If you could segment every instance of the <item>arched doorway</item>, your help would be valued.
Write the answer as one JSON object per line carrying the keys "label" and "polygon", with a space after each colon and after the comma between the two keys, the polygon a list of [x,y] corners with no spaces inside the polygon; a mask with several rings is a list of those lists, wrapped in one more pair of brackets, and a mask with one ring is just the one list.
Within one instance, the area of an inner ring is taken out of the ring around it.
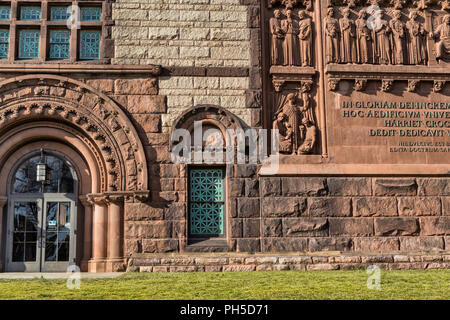
{"label": "arched doorway", "polygon": [[76,254],[77,202],[77,176],[70,162],[59,155],[42,150],[38,153],[34,152],[21,159],[13,170],[9,180],[6,259],[6,271],[22,271],[33,272],[66,271],[70,263],[74,263]]}

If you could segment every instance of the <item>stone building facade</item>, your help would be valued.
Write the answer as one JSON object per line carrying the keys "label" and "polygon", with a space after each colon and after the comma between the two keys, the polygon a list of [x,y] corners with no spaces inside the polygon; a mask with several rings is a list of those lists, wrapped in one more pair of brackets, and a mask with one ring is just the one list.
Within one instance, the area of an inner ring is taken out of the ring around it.
{"label": "stone building facade", "polygon": [[[37,1],[0,1],[0,203],[3,209],[0,227],[0,268],[4,271],[62,271],[75,262],[83,271],[100,272],[150,267],[156,263],[152,257],[168,253],[193,255],[211,252],[280,255],[295,252],[392,252],[406,255],[419,251],[446,252],[450,247],[449,111],[450,107],[450,21],[448,2],[297,0],[184,0]],[[274,174],[264,163],[174,163],[171,154],[174,146],[173,135],[176,129],[194,130],[195,121],[225,137],[226,129],[279,129],[279,169]],[[71,5],[80,22],[74,29],[64,9]],[[352,258],[346,262],[359,264],[365,258]],[[166,260],[159,271],[172,270]],[[276,263],[289,264],[285,258],[274,258]],[[216,264],[233,264],[230,258]]]}

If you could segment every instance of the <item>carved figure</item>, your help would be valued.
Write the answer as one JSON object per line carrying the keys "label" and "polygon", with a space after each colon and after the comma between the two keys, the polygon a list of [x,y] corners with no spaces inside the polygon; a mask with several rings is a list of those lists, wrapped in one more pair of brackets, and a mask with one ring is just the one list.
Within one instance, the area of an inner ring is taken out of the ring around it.
{"label": "carved figure", "polygon": [[374,51],[375,55],[375,62],[379,64],[392,64],[391,55],[391,48],[390,44],[389,37],[391,31],[387,21],[382,19],[383,15],[383,10],[381,9],[376,11],[375,10],[376,19],[372,20],[373,24],[372,30],[373,30]]}
{"label": "carved figure", "polygon": [[281,112],[277,115],[277,119],[273,122],[273,129],[278,130],[279,132],[279,151],[282,153],[292,153],[292,139],[293,133],[292,129],[290,125],[287,121],[286,116],[283,112]]}
{"label": "carved figure", "polygon": [[371,39],[370,32],[367,26],[366,17],[366,10],[362,9],[358,14],[358,18],[355,22],[356,30],[356,44],[357,58],[356,62],[359,63],[365,64],[369,63],[369,43]]}
{"label": "carved figure", "polygon": [[271,61],[272,65],[283,65],[283,60],[282,51],[283,45],[284,35],[283,31],[281,27],[281,14],[280,10],[274,10],[274,17],[271,18],[269,22],[270,26],[270,31],[272,39],[271,40]]}
{"label": "carved figure", "polygon": [[341,55],[340,62],[347,63],[352,63],[356,61],[355,33],[354,28],[354,23],[349,17],[350,11],[347,7],[343,12],[343,18],[339,22],[341,34]]}
{"label": "carved figure", "polygon": [[311,61],[312,53],[312,24],[311,20],[305,12],[305,11],[301,10],[298,14],[300,20],[299,25],[299,38],[300,46],[301,66],[312,66],[312,59]]}
{"label": "carved figure", "polygon": [[289,124],[293,131],[292,140],[292,151],[295,152],[299,146],[299,139],[300,117],[301,117],[300,112],[299,106],[296,102],[296,95],[293,93],[291,93],[287,96],[285,104],[282,107],[282,113],[286,114],[287,119],[287,123]]}
{"label": "carved figure", "polygon": [[298,150],[298,154],[310,154],[315,144],[316,136],[316,128],[308,119],[304,118],[303,117],[302,122],[302,123],[305,129],[306,133],[304,140],[302,144],[299,148]]}
{"label": "carved figure", "polygon": [[446,14],[443,18],[442,22],[430,36],[433,38],[439,37],[439,41],[436,44],[436,56],[437,60],[441,60],[445,58],[446,55],[450,54],[450,14]]}
{"label": "carved figure", "polygon": [[334,8],[328,8],[327,12],[327,16],[324,21],[324,26],[326,42],[326,57],[327,63],[336,63],[340,62],[339,51],[339,25],[337,19],[334,18]]}
{"label": "carved figure", "polygon": [[405,28],[404,23],[400,20],[401,16],[401,10],[395,10],[393,14],[393,18],[390,22],[390,28],[392,32],[392,51],[393,55],[392,56],[392,60],[393,64],[404,64],[404,59],[403,40],[405,37]]}
{"label": "carved figure", "polygon": [[285,35],[285,39],[283,47],[284,57],[283,65],[287,65],[291,66],[293,65],[297,65],[300,60],[298,56],[298,47],[299,49],[298,40],[299,28],[298,21],[293,18],[292,14],[292,10],[286,10],[286,17],[288,18],[282,21],[282,29]]}
{"label": "carved figure", "polygon": [[418,64],[426,64],[427,60],[427,56],[426,47],[424,36],[426,32],[423,27],[423,25],[416,20],[418,15],[417,11],[411,11],[409,17],[410,18],[406,25],[408,32],[409,41],[408,42],[409,64],[417,65]]}

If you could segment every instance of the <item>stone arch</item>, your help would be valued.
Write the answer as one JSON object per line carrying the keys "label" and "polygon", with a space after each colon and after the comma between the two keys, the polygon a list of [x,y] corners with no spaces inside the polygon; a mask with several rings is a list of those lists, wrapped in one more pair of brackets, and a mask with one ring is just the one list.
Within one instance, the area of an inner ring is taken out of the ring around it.
{"label": "stone arch", "polygon": [[95,156],[97,166],[101,169],[98,193],[121,191],[148,191],[148,170],[144,149],[137,132],[130,120],[117,104],[107,96],[82,82],[70,78],[54,75],[36,74],[11,78],[0,82],[0,137],[7,135],[12,128],[31,122],[35,123],[45,122],[50,126],[58,124],[67,132],[77,137]]}
{"label": "stone arch", "polygon": [[[190,132],[193,130],[195,121],[200,121],[204,124],[207,124],[219,128],[224,138],[226,135],[226,129],[243,129],[244,126],[241,120],[235,115],[222,107],[213,105],[199,105],[188,109],[181,114],[173,123],[170,133],[170,138],[176,129],[184,129]],[[172,141],[170,141],[170,150],[172,150]]]}

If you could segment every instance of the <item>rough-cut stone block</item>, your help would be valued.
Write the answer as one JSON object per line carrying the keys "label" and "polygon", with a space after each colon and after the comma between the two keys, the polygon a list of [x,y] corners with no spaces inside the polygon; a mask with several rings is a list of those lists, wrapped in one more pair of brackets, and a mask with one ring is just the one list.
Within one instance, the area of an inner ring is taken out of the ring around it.
{"label": "rough-cut stone block", "polygon": [[369,196],[372,194],[371,185],[371,178],[327,178],[328,194],[331,196]]}
{"label": "rough-cut stone block", "polygon": [[263,222],[262,230],[264,238],[265,237],[278,237],[282,236],[282,224],[281,219],[264,219]]}
{"label": "rough-cut stone block", "polygon": [[169,268],[170,272],[200,272],[204,271],[204,267],[200,266],[170,266]]}
{"label": "rough-cut stone block", "polygon": [[288,218],[283,220],[283,235],[286,236],[296,237],[297,236],[328,236],[328,222],[326,218]]}
{"label": "rough-cut stone block", "polygon": [[260,201],[259,199],[247,198],[238,198],[237,201],[237,212],[239,217],[244,218],[250,218],[255,217],[255,218],[260,216]]}
{"label": "rough-cut stone block", "polygon": [[322,196],[327,194],[326,185],[326,180],[323,178],[310,178],[308,177],[304,178],[290,177],[281,178],[282,184],[282,192],[283,196]]}
{"label": "rough-cut stone block", "polygon": [[235,171],[236,177],[241,178],[248,178],[252,177],[256,174],[257,170],[257,166],[252,164],[242,164],[240,165],[235,165]]}
{"label": "rough-cut stone block", "polygon": [[230,217],[235,218],[238,216],[237,211],[237,199],[235,198],[229,198],[228,205],[228,210]]}
{"label": "rough-cut stone block", "polygon": [[269,252],[303,252],[307,250],[307,238],[263,238],[263,250]]}
{"label": "rough-cut stone block", "polygon": [[409,256],[405,255],[394,255],[393,257],[394,263],[405,263],[409,262]]}
{"label": "rough-cut stone block", "polygon": [[179,248],[178,243],[179,245],[178,240],[161,240],[147,239],[143,239],[142,242],[142,252],[145,253],[152,253],[173,252],[178,251]]}
{"label": "rough-cut stone block", "polygon": [[358,255],[353,256],[347,255],[339,255],[341,256],[330,257],[329,260],[332,263],[361,263],[361,256],[356,256]]}
{"label": "rough-cut stone block", "polygon": [[269,271],[273,270],[273,266],[271,265],[257,265],[256,267],[256,271]]}
{"label": "rough-cut stone block", "polygon": [[398,210],[400,216],[432,216],[441,214],[441,206],[440,199],[436,197],[403,197],[398,199]]}
{"label": "rough-cut stone block", "polygon": [[309,251],[313,252],[320,251],[347,251],[351,250],[352,246],[352,242],[351,238],[328,237],[325,238],[316,237],[312,238],[309,238]]}
{"label": "rough-cut stone block", "polygon": [[291,264],[289,265],[296,264],[311,264],[313,263],[312,258],[311,256],[295,256],[291,257],[280,257],[279,259],[279,263],[282,264]]}
{"label": "rough-cut stone block", "polygon": [[426,196],[450,196],[450,178],[440,177],[442,178],[421,178],[417,179],[418,187],[418,194]]}
{"label": "rough-cut stone block", "polygon": [[143,95],[156,95],[158,92],[158,82],[156,78],[150,78],[146,79],[118,79],[114,81],[114,86],[115,94]]}
{"label": "rough-cut stone block", "polygon": [[312,260],[313,264],[316,263],[328,263],[328,257],[324,256],[312,256]]}
{"label": "rough-cut stone block", "polygon": [[242,224],[243,226],[242,219],[231,219],[230,223],[231,233],[231,237],[234,238],[242,238],[243,236],[243,229]]}
{"label": "rough-cut stone block", "polygon": [[392,251],[399,250],[399,238],[387,238],[389,237],[383,238],[372,237],[370,238],[353,238],[354,248],[355,251]]}
{"label": "rough-cut stone block", "polygon": [[169,272],[169,267],[167,266],[154,266],[152,271],[155,272]]}
{"label": "rough-cut stone block", "polygon": [[375,218],[375,224],[374,222],[375,232],[375,236],[390,236],[409,235],[413,235],[419,233],[419,226],[418,219],[414,218]]}
{"label": "rough-cut stone block", "polygon": [[260,235],[260,219],[243,219],[243,237],[246,238],[259,237]]}
{"label": "rough-cut stone block", "polygon": [[132,239],[125,239],[125,256],[130,256],[134,254],[135,253],[140,253],[141,251],[141,242],[140,240]]}
{"label": "rough-cut stone block", "polygon": [[178,257],[176,258],[161,258],[161,265],[167,265],[182,266],[186,266],[195,265],[195,258],[189,257]]}
{"label": "rough-cut stone block", "polygon": [[255,257],[255,260],[257,264],[276,264],[278,261],[278,257]]}
{"label": "rough-cut stone block", "polygon": [[288,265],[278,264],[274,265],[273,266],[273,270],[280,271],[284,270],[288,270],[290,269]]}
{"label": "rough-cut stone block", "polygon": [[339,265],[337,264],[323,263],[319,263],[321,264],[315,264],[307,265],[306,268],[308,270],[337,270],[339,269]]}
{"label": "rough-cut stone block", "polygon": [[180,220],[185,219],[186,215],[186,205],[183,203],[171,203],[168,208],[164,208],[164,216],[165,220]]}
{"label": "rough-cut stone block", "polygon": [[308,198],[309,208],[309,214],[312,216],[329,217],[347,217],[351,216],[351,200],[348,198]]}
{"label": "rough-cut stone block", "polygon": [[220,266],[205,266],[204,269],[205,267],[205,272],[222,272],[222,268],[224,267]]}
{"label": "rough-cut stone block", "polygon": [[224,265],[228,263],[228,258],[224,257],[197,257],[199,258],[195,258],[195,264],[198,265]]}
{"label": "rough-cut stone block", "polygon": [[446,216],[447,217],[426,217],[420,218],[420,221],[421,235],[427,235],[425,236],[434,235],[450,235],[450,217]]}
{"label": "rough-cut stone block", "polygon": [[258,239],[237,239],[237,251],[240,252],[247,252],[252,253],[261,251],[260,250],[260,240]]}
{"label": "rough-cut stone block", "polygon": [[394,216],[398,215],[397,210],[397,202],[395,197],[364,197],[360,198],[353,198],[353,216]]}
{"label": "rough-cut stone block", "polygon": [[164,96],[134,95],[130,95],[128,98],[127,111],[133,114],[150,113],[165,113],[167,110],[167,106],[166,97]]}
{"label": "rough-cut stone block", "polygon": [[245,191],[244,184],[245,179],[234,178],[230,178],[228,184],[229,196],[234,197],[240,197],[244,195],[244,189]]}
{"label": "rough-cut stone block", "polygon": [[391,255],[375,255],[373,256],[362,256],[361,258],[361,262],[364,263],[368,264],[377,263],[392,263],[393,261],[393,256]]}
{"label": "rough-cut stone block", "polygon": [[369,218],[329,218],[329,228],[330,236],[369,236],[373,235],[373,219]]}
{"label": "rough-cut stone block", "polygon": [[248,271],[252,271],[256,270],[256,266],[254,265],[226,265],[228,266],[223,266],[223,269],[221,269],[225,272],[231,272]]}
{"label": "rough-cut stone block", "polygon": [[446,216],[450,216],[450,197],[441,197],[442,207],[442,215]]}
{"label": "rough-cut stone block", "polygon": [[265,197],[272,196],[277,196],[281,195],[281,179],[279,178],[268,178],[262,177],[261,180],[261,196]]}
{"label": "rough-cut stone block", "polygon": [[374,195],[379,196],[387,196],[410,195],[417,195],[417,184],[415,179],[404,179],[400,178],[392,179],[382,178],[374,179],[373,187]]}
{"label": "rough-cut stone block", "polygon": [[400,237],[400,249],[403,251],[414,251],[443,250],[444,248],[444,241],[443,237]]}
{"label": "rough-cut stone block", "polygon": [[262,198],[262,206],[263,216],[270,217],[294,217],[299,216],[306,211],[306,198]]}
{"label": "rough-cut stone block", "polygon": [[159,220],[163,220],[163,215],[164,209],[152,206],[146,203],[125,203],[125,221],[142,221]]}
{"label": "rough-cut stone block", "polygon": [[255,179],[246,179],[245,182],[245,196],[248,197],[258,197],[259,195],[259,181]]}

